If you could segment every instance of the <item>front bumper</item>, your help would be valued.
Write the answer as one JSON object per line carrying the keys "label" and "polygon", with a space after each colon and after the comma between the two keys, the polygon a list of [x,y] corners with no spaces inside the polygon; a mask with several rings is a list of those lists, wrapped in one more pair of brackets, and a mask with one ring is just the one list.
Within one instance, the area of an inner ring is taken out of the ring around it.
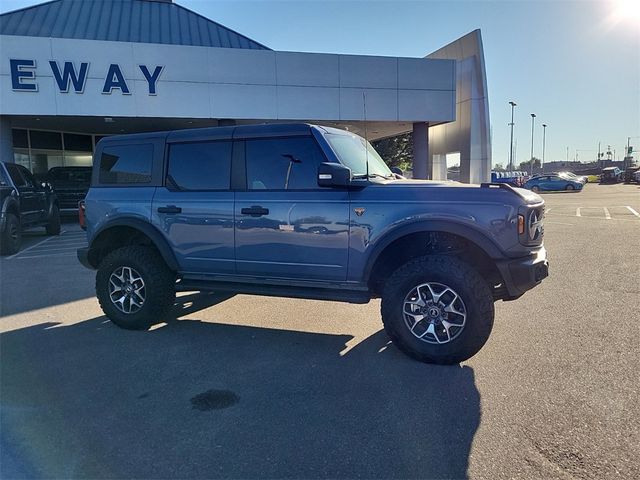
{"label": "front bumper", "polygon": [[498,262],[497,266],[502,276],[504,283],[509,295],[505,300],[512,300],[517,298],[540,283],[545,278],[549,275],[549,266],[547,258],[547,253],[545,247],[541,247],[531,255],[526,257]]}

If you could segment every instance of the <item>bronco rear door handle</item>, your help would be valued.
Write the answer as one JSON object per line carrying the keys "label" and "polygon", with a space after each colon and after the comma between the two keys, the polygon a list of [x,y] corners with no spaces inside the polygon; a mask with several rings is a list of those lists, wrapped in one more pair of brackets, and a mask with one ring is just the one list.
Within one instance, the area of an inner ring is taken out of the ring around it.
{"label": "bronco rear door handle", "polygon": [[262,206],[253,206],[249,208],[242,208],[241,210],[241,214],[245,215],[249,215],[253,217],[258,217],[266,215],[270,214],[269,213],[269,209],[261,207]]}
{"label": "bronco rear door handle", "polygon": [[178,207],[174,205],[168,205],[164,207],[158,207],[157,209],[158,213],[162,213],[173,214],[181,213],[182,211],[181,207]]}

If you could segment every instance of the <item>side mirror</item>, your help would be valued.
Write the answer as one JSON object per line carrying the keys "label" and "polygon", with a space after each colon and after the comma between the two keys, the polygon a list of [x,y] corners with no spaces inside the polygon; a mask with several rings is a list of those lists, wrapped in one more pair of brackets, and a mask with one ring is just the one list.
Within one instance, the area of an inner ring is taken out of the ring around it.
{"label": "side mirror", "polygon": [[318,173],[317,177],[318,185],[322,187],[348,187],[351,183],[351,169],[339,163],[335,163],[323,162],[318,167]]}

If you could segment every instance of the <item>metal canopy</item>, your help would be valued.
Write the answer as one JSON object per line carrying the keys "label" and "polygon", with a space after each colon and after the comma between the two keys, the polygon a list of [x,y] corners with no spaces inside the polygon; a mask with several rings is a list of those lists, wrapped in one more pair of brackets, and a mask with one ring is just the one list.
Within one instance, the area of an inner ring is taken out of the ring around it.
{"label": "metal canopy", "polygon": [[147,0],[95,0],[87,1],[65,0],[55,0],[0,15],[0,35],[11,35],[56,38],[82,39],[197,46],[266,50],[271,50],[261,44],[179,5],[167,1]]}

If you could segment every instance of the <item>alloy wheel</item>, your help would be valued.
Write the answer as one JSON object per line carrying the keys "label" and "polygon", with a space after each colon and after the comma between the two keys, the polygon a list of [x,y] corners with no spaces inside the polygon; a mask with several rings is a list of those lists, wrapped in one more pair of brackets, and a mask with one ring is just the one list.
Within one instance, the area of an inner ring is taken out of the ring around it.
{"label": "alloy wheel", "polygon": [[432,344],[446,344],[458,337],[465,327],[467,316],[467,310],[463,301],[459,294],[450,287],[441,283],[429,282],[414,287],[407,295],[403,303],[403,315],[406,326],[413,335],[420,340]]}
{"label": "alloy wheel", "polygon": [[141,276],[135,269],[125,266],[120,266],[111,275],[109,279],[109,294],[111,302],[122,312],[126,314],[133,314],[139,311],[143,306],[145,299],[145,283]]}

